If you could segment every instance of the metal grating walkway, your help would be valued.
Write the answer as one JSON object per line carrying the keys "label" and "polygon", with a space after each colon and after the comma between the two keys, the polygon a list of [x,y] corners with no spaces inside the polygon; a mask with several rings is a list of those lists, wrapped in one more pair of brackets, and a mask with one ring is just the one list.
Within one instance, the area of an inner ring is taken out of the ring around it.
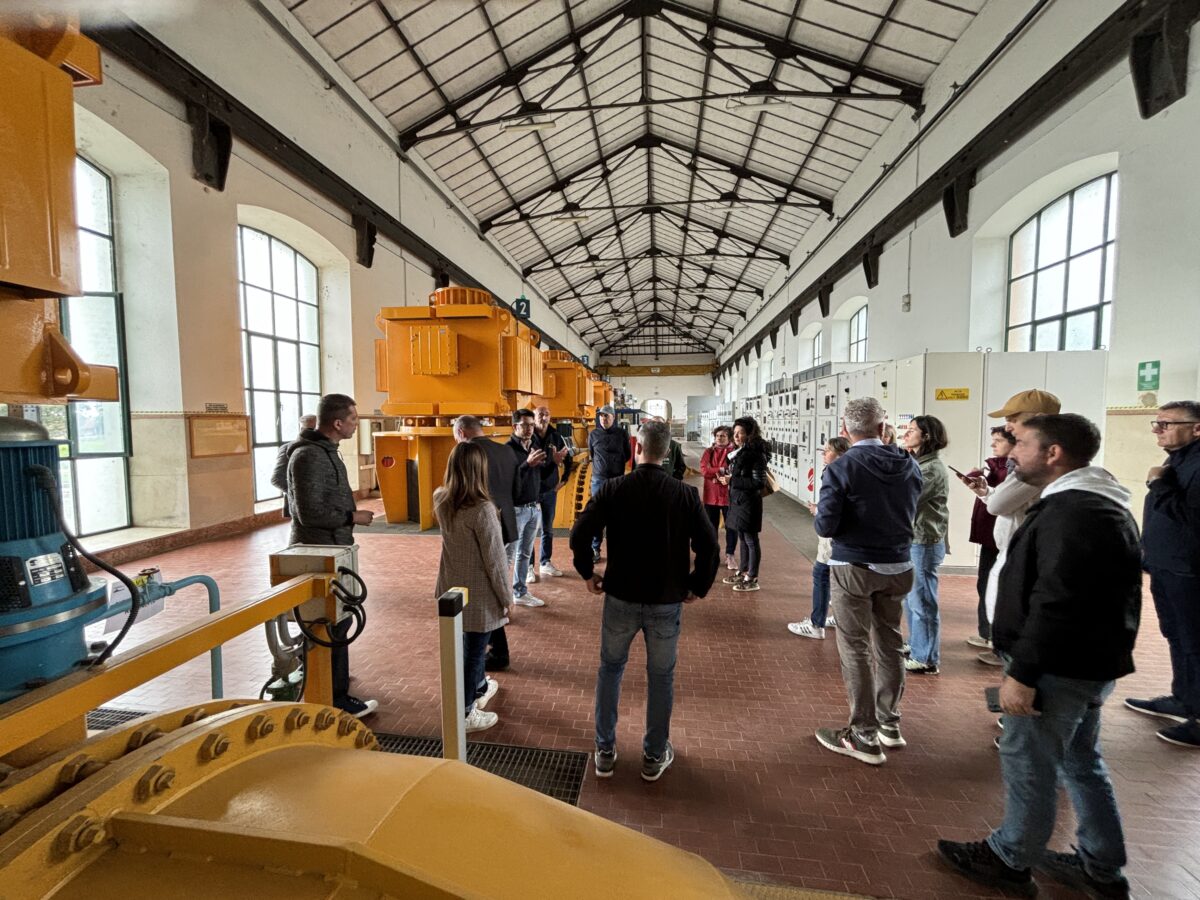
{"label": "metal grating walkway", "polygon": [[[542,749],[469,741],[467,763],[483,770],[572,805],[577,806],[589,755],[584,752]],[[412,736],[375,732],[381,751],[423,757],[440,758],[442,754],[442,741],[438,738]],[[102,707],[87,714],[87,728],[94,730],[103,730],[121,725],[145,715],[146,711]]]}

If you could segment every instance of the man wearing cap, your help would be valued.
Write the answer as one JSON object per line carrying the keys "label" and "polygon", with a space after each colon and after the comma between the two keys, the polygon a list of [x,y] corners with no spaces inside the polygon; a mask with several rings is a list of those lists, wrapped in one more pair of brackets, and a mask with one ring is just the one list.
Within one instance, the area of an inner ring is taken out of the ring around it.
{"label": "man wearing cap", "polygon": [[1124,705],[1138,712],[1172,722],[1156,734],[1160,739],[1179,746],[1200,750],[1200,547],[1200,401],[1175,401],[1161,406],[1152,425],[1159,448],[1167,452],[1165,464],[1149,469],[1143,517],[1143,565],[1150,575],[1150,586],[1161,630],[1169,645],[1173,679],[1170,694],[1152,699],[1127,698]]}
{"label": "man wearing cap", "polygon": [[[988,485],[984,476],[969,477],[959,476],[977,495],[985,500],[988,513],[996,517],[993,534],[997,549],[997,557],[990,574],[984,597],[980,599],[988,622],[992,621],[995,609],[999,574],[1003,567],[1010,538],[1023,521],[1028,510],[1040,498],[1042,487],[1027,483],[1022,478],[1012,454],[1008,458],[1008,475],[999,485],[992,487]],[[1051,393],[1036,389],[1030,389],[1014,395],[999,409],[988,414],[992,418],[1003,418],[1006,430],[1019,437],[1022,423],[1036,415],[1057,415],[1061,407],[1059,399]],[[972,637],[967,642],[973,646],[985,646],[985,651],[978,656],[980,662],[990,665],[1003,665],[991,647],[991,642]]]}
{"label": "man wearing cap", "polygon": [[[624,426],[616,422],[615,409],[610,405],[603,405],[597,412],[597,427],[590,432],[588,442],[589,455],[591,462],[591,493],[594,497],[603,483],[611,479],[623,476],[631,457],[631,448],[628,434]],[[599,561],[603,529],[592,536],[593,561]]]}

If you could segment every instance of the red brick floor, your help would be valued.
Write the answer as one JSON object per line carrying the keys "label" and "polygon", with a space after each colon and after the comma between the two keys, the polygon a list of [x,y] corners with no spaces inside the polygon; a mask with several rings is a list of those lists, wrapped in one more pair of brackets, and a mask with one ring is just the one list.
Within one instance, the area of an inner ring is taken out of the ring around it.
{"label": "red brick floor", "polygon": [[[964,641],[974,628],[974,579],[948,576],[942,580],[943,674],[910,681],[902,709],[907,748],[888,752],[888,764],[874,769],[822,750],[812,737],[815,727],[843,724],[847,711],[834,640],[819,642],[793,637],[784,626],[808,613],[811,565],[777,529],[764,531],[763,591],[738,596],[718,584],[708,598],[687,608],[679,653],[672,737],[679,758],[659,783],[645,784],[638,776],[645,685],[644,652],[636,644],[625,679],[617,777],[598,783],[588,770],[581,807],[696,853],[725,869],[810,888],[848,891],[877,897],[960,898],[991,896],[943,870],[931,852],[936,838],[978,839],[997,823],[1002,810],[994,717],[985,710],[982,690],[995,682],[995,671],[979,665]],[[1170,682],[1166,649],[1147,598],[1136,674],[1123,681],[1105,714],[1104,741],[1127,831],[1131,877],[1138,897],[1200,898],[1200,755],[1156,740],[1154,722],[1120,707],[1121,696],[1158,694]],[[351,651],[356,693],[378,698],[381,706],[371,725],[382,732],[438,734],[436,622],[432,594],[439,549],[436,536],[360,535],[360,564],[370,589],[368,630]],[[493,705],[501,724],[480,736],[486,741],[588,751],[592,745],[592,701],[598,654],[599,604],[572,575],[533,586],[547,607],[517,610],[510,633],[514,662]],[[281,525],[246,536],[211,542],[131,565],[159,564],[167,579],[202,573],[217,577],[228,604],[268,588],[267,554],[287,541]],[[200,658],[110,704],[156,709],[200,701],[208,696],[208,659]],[[256,695],[269,667],[262,634],[250,633],[225,647],[226,695]],[[131,645],[206,613],[204,591],[190,587],[161,614],[131,632]],[[1067,849],[1073,828],[1069,807],[1062,807],[1055,845]],[[567,549],[560,545],[555,561],[566,569]],[[1074,896],[1046,885],[1043,896]]]}

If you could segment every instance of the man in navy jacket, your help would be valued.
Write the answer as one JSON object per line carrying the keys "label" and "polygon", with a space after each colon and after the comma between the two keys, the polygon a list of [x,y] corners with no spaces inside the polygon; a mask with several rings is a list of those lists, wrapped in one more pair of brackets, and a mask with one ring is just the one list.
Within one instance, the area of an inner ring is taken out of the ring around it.
{"label": "man in navy jacket", "polygon": [[900,628],[903,602],[914,582],[910,552],[917,502],[923,480],[914,457],[894,445],[884,445],[881,439],[885,425],[885,412],[874,397],[848,401],[843,416],[843,433],[852,443],[851,449],[824,469],[815,526],[819,536],[832,538],[831,593],[837,613],[837,643],[852,713],[847,727],[818,729],[815,737],[824,748],[876,766],[886,760],[880,745],[898,748],[906,743],[899,730],[899,702],[904,689],[903,640]]}
{"label": "man in navy jacket", "polygon": [[[624,426],[616,422],[615,409],[610,405],[604,405],[597,412],[597,427],[589,433],[588,445],[591,468],[591,492],[594,496],[605,481],[623,476],[632,455],[629,436]],[[595,534],[592,540],[593,561],[600,560],[600,548],[603,537],[602,531]]]}
{"label": "man in navy jacket", "polygon": [[1171,744],[1200,750],[1200,539],[1200,402],[1180,401],[1164,404],[1151,424],[1159,447],[1168,452],[1166,463],[1149,470],[1143,516],[1143,539],[1144,565],[1150,576],[1152,594],[1161,630],[1169,645],[1173,676],[1171,694],[1152,699],[1127,699],[1124,704],[1133,710],[1173,722],[1156,735]]}

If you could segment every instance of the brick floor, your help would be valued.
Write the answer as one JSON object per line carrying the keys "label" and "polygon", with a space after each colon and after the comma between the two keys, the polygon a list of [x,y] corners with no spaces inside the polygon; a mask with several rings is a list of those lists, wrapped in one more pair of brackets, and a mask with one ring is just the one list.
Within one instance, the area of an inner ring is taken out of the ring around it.
{"label": "brick floor", "polygon": [[[625,677],[617,777],[598,783],[589,772],[580,801],[583,808],[704,856],[720,867],[809,888],[848,891],[877,897],[962,898],[990,896],[943,870],[931,853],[936,838],[977,839],[998,821],[1002,808],[997,754],[990,743],[998,731],[981,694],[997,678],[964,642],[975,620],[973,578],[943,578],[943,675],[910,680],[902,709],[907,748],[888,752],[888,764],[874,769],[821,750],[812,737],[815,727],[844,723],[847,710],[834,641],[814,642],[789,635],[784,625],[808,613],[811,565],[775,527],[764,531],[763,591],[739,596],[717,584],[709,598],[686,609],[679,655],[672,737],[679,759],[659,783],[645,785],[637,775],[645,687],[644,652],[636,645]],[[1157,741],[1154,722],[1120,707],[1121,696],[1158,694],[1169,681],[1169,661],[1147,596],[1136,674],[1123,681],[1105,713],[1103,739],[1127,830],[1131,877],[1138,897],[1200,898],[1200,755]],[[438,732],[436,622],[432,594],[439,549],[437,537],[361,535],[360,563],[370,588],[368,630],[351,651],[356,692],[382,704],[371,725],[381,731],[431,735]],[[491,707],[502,719],[483,740],[584,751],[592,747],[592,699],[598,655],[599,604],[572,575],[532,586],[547,607],[517,610],[509,633],[514,660]],[[167,579],[202,573],[217,577],[228,603],[267,589],[267,554],[286,543],[286,527],[279,526],[174,552],[127,566],[160,565]],[[111,703],[155,709],[196,702],[208,696],[208,660],[202,657]],[[225,649],[226,695],[256,695],[268,671],[268,655],[260,632],[233,640]],[[191,587],[131,634],[129,645],[201,616],[208,610],[203,590]],[[1069,807],[1061,808],[1055,846],[1067,848],[1073,828]],[[1043,897],[1073,896],[1046,884]],[[568,562],[565,544],[554,556],[561,568]]]}

